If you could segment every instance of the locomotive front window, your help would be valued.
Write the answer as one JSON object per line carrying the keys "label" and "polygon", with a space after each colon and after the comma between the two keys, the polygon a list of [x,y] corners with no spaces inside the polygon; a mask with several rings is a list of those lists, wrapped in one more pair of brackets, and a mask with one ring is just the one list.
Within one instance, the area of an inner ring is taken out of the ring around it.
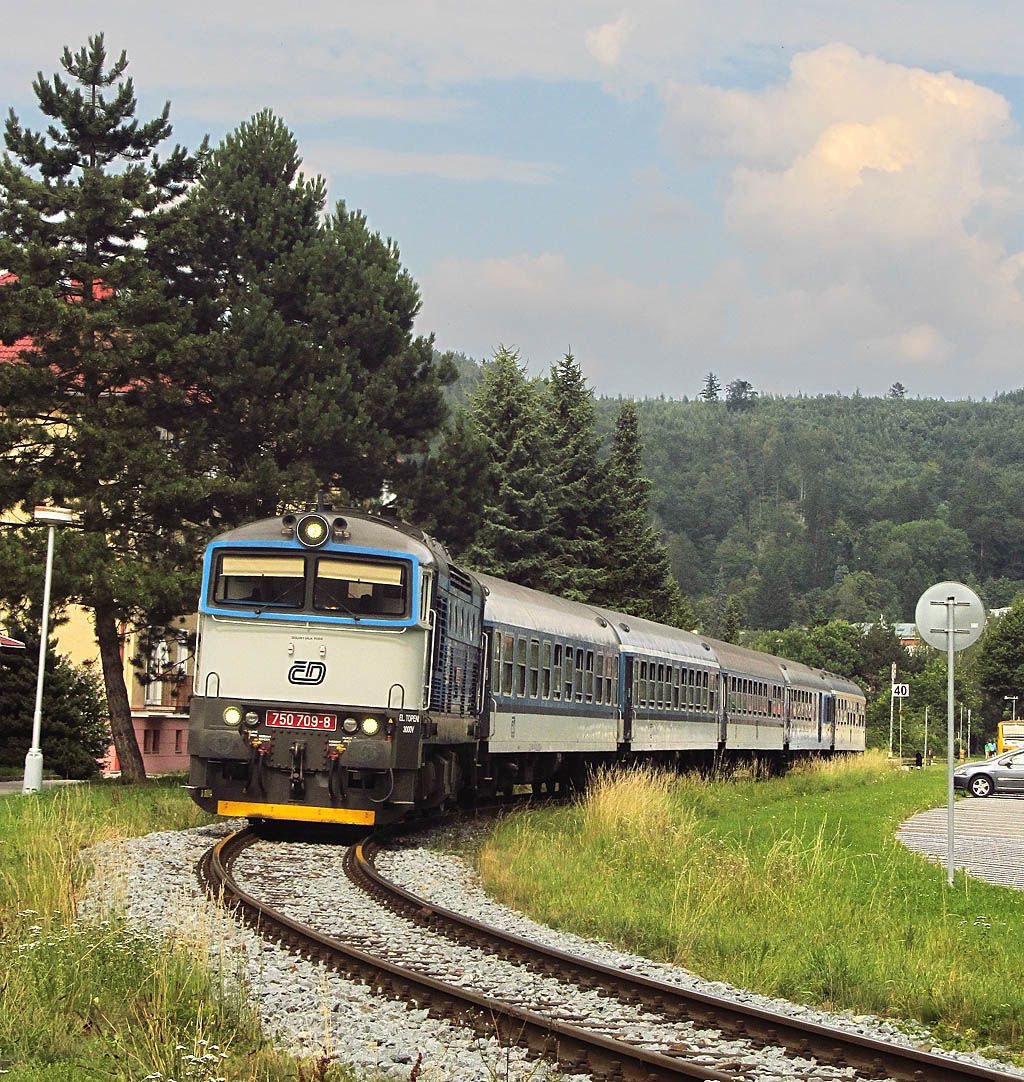
{"label": "locomotive front window", "polygon": [[304,600],[305,564],[302,556],[262,555],[223,555],[219,561],[214,587],[214,602],[258,608],[274,607],[289,608],[301,608]]}
{"label": "locomotive front window", "polygon": [[408,566],[400,561],[361,560],[324,557],[317,560],[313,604],[316,610],[358,617],[385,618],[399,618],[407,615],[409,606]]}

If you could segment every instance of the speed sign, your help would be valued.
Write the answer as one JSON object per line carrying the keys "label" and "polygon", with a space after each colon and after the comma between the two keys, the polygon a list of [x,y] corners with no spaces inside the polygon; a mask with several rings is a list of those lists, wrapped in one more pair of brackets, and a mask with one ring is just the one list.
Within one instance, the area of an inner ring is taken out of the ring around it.
{"label": "speed sign", "polygon": [[909,684],[905,683],[895,683],[892,687],[892,698],[909,698]]}

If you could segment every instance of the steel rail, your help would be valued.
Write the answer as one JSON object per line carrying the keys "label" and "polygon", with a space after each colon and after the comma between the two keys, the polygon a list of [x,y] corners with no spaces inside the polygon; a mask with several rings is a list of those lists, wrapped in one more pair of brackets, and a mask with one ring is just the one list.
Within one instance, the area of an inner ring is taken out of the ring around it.
{"label": "steel rail", "polygon": [[374,858],[382,846],[381,835],[370,835],[352,849],[351,878],[392,910],[454,940],[468,943],[543,973],[555,974],[584,987],[596,987],[626,1003],[638,1004],[671,1018],[684,1018],[700,1026],[713,1027],[730,1036],[745,1038],[759,1044],[783,1047],[790,1055],[813,1056],[825,1065],[852,1066],[860,1073],[914,1082],[1012,1082],[1020,1082],[1020,1076],[930,1052],[894,1044],[827,1025],[806,1021],[639,975],[529,940],[433,903],[391,881],[375,868]]}
{"label": "steel rail", "polygon": [[425,1007],[433,1014],[458,1021],[489,1037],[496,1037],[502,1044],[524,1047],[534,1054],[556,1061],[563,1068],[591,1073],[599,1077],[637,1079],[646,1082],[676,1082],[681,1078],[721,1082],[735,1082],[737,1075],[723,1073],[683,1058],[649,1051],[447,983],[373,955],[333,937],[316,932],[263,903],[240,887],[230,871],[236,856],[259,838],[249,827],[222,838],[202,859],[197,869],[211,894],[265,938],[280,942],[292,950],[366,982],[373,991]]}

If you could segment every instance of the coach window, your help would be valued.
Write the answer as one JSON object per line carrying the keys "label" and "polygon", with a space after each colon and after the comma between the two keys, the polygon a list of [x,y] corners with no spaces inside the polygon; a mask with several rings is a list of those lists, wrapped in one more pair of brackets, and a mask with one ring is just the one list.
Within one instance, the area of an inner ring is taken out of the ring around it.
{"label": "coach window", "polygon": [[604,664],[604,655],[601,653],[596,653],[594,663],[595,678],[594,699],[595,703],[599,704],[603,704],[604,700],[604,684],[603,680]]}
{"label": "coach window", "polygon": [[578,648],[576,652],[574,681],[575,699],[578,702],[583,702],[584,660],[584,651]]}
{"label": "coach window", "polygon": [[[636,701],[638,706],[646,706],[646,689],[647,661],[641,660],[638,664],[639,675],[636,679]],[[638,662],[634,661],[635,671]]]}
{"label": "coach window", "polygon": [[502,682],[501,689],[503,694],[511,695],[513,691],[514,657],[514,636],[506,633],[503,637],[502,654]]}
{"label": "coach window", "polygon": [[541,652],[542,690],[542,697],[546,700],[551,698],[552,694],[552,674],[551,670],[552,656],[552,648],[550,642],[544,641],[542,645]]}
{"label": "coach window", "polygon": [[571,702],[573,697],[573,669],[574,651],[572,647],[567,645],[565,648],[563,677],[564,701]]}
{"label": "coach window", "polygon": [[540,689],[540,665],[539,661],[540,649],[540,644],[538,640],[530,640],[529,649],[530,691],[530,696],[534,698],[538,697]]}
{"label": "coach window", "polygon": [[501,636],[496,630],[491,635],[492,647],[491,686],[492,690],[495,694],[500,693],[501,687]]}
{"label": "coach window", "polygon": [[562,644],[556,643],[553,648],[553,656],[552,687],[551,691],[553,699],[557,701],[561,700],[562,692],[562,678],[563,648]]}
{"label": "coach window", "polygon": [[594,701],[594,652],[588,649],[585,656],[584,693],[584,698],[586,702],[591,703]]}
{"label": "coach window", "polygon": [[516,636],[516,695],[521,698],[525,697],[527,681],[527,641],[524,636]]}

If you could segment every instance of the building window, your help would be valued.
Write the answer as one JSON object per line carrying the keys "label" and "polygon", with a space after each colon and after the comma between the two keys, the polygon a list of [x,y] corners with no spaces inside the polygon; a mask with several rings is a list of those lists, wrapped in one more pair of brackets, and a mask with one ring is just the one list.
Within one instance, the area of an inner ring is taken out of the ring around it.
{"label": "building window", "polygon": [[143,735],[143,750],[144,754],[158,754],[160,746],[160,729],[145,729]]}
{"label": "building window", "polygon": [[183,730],[177,729],[175,732],[175,754],[180,755],[183,751]]}

